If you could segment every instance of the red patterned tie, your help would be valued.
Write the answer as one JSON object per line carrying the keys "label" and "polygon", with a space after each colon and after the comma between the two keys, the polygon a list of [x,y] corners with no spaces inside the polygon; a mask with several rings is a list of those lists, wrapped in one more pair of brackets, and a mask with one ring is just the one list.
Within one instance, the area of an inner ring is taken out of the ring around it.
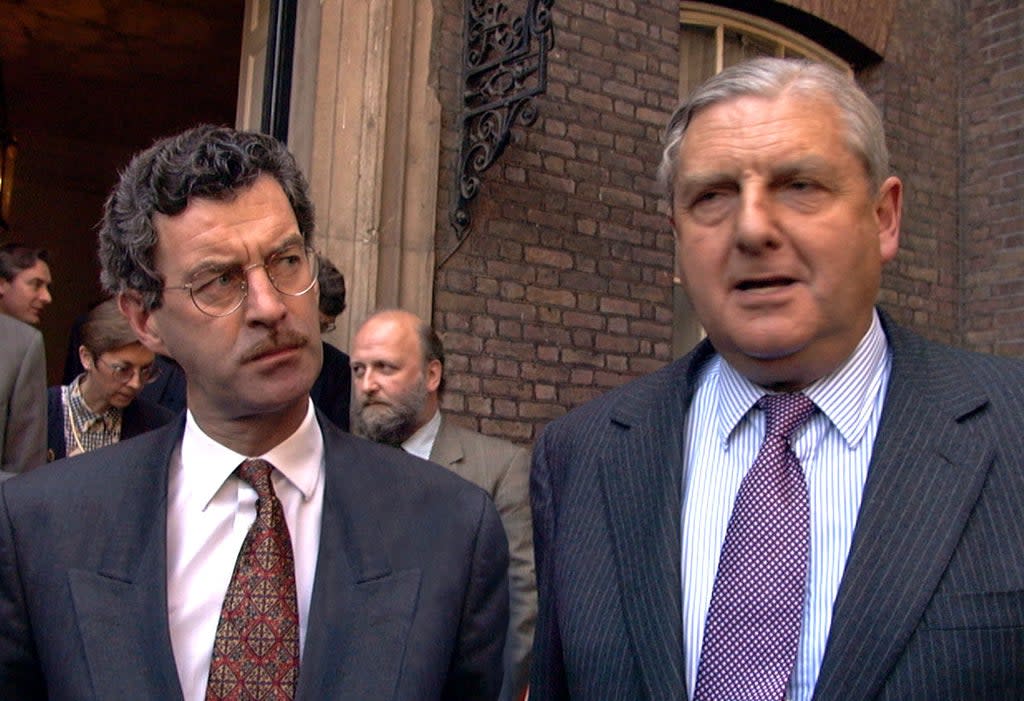
{"label": "red patterned tie", "polygon": [[206,695],[207,701],[280,701],[293,699],[299,670],[299,636],[294,561],[290,538],[282,507],[269,480],[273,465],[263,460],[246,460],[236,470],[238,477],[252,486],[258,494],[256,519],[248,531],[239,554],[223,605],[215,639]]}
{"label": "red patterned tie", "polygon": [[805,593],[809,544],[809,500],[802,468],[789,443],[792,433],[814,413],[814,405],[804,394],[764,395],[756,405],[766,412],[766,435],[753,465],[743,479],[727,529],[706,623],[693,701],[782,701],[795,664]]}

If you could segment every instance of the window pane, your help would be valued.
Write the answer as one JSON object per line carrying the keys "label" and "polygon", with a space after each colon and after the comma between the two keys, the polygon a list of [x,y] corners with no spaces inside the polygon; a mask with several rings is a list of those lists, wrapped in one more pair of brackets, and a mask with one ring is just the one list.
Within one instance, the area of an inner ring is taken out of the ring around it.
{"label": "window pane", "polygon": [[714,75],[716,71],[716,54],[715,31],[713,27],[689,25],[683,25],[681,29],[682,67],[680,74],[680,95],[685,96],[700,83]]}
{"label": "window pane", "polygon": [[762,38],[727,28],[725,32],[724,45],[724,66],[727,67],[735,64],[745,59],[763,56],[777,56],[777,43]]}

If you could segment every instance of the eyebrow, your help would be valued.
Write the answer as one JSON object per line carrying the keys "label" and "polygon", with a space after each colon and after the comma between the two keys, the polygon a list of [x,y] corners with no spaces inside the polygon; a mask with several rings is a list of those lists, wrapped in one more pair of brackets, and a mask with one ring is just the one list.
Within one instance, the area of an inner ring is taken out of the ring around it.
{"label": "eyebrow", "polygon": [[709,188],[734,183],[739,179],[735,173],[728,173],[724,171],[708,172],[700,172],[679,177],[677,181],[678,182],[677,193],[685,197]]}
{"label": "eyebrow", "polygon": [[[244,267],[242,263],[212,260],[203,260],[185,274],[185,280],[191,280],[204,272],[217,272],[237,267]],[[264,264],[269,259],[292,247],[303,247],[307,244],[301,233],[293,232],[275,246],[263,260]]]}
{"label": "eyebrow", "polygon": [[[770,181],[803,173],[815,174],[832,172],[833,168],[825,159],[818,155],[811,154],[788,159],[772,164],[768,169],[767,176]],[[740,179],[736,170],[720,170],[716,171],[696,172],[689,174],[681,174],[678,179],[679,191],[685,194],[711,187],[728,184],[735,183]]]}

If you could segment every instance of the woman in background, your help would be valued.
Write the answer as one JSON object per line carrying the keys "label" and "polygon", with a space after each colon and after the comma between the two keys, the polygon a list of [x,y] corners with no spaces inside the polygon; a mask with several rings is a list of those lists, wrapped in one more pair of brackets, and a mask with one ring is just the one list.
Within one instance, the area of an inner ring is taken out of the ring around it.
{"label": "woman in background", "polygon": [[143,386],[157,378],[154,353],[140,343],[117,306],[116,300],[110,299],[96,306],[89,314],[81,329],[81,344],[77,350],[85,370],[68,384],[49,388],[48,451],[50,460],[71,456],[106,446],[158,427],[170,421],[175,416],[171,411],[136,397]]}

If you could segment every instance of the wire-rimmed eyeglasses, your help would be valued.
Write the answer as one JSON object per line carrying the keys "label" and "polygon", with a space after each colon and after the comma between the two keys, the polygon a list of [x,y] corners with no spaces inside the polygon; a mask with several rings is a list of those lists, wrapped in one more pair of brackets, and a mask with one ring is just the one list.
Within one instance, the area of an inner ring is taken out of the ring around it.
{"label": "wire-rimmed eyeglasses", "polygon": [[307,293],[315,284],[318,271],[318,256],[310,247],[295,244],[273,254],[261,263],[254,263],[250,265],[208,269],[198,273],[190,283],[178,286],[164,286],[164,290],[182,289],[188,291],[193,303],[202,313],[215,317],[227,316],[240,308],[248,293],[247,274],[254,268],[263,267],[273,287],[282,294],[296,297]]}
{"label": "wire-rimmed eyeglasses", "polygon": [[122,383],[129,383],[132,379],[137,371],[142,385],[149,384],[156,380],[160,373],[160,368],[153,363],[139,367],[130,364],[112,363],[105,360],[100,356],[95,356],[97,365],[105,365],[114,379]]}

